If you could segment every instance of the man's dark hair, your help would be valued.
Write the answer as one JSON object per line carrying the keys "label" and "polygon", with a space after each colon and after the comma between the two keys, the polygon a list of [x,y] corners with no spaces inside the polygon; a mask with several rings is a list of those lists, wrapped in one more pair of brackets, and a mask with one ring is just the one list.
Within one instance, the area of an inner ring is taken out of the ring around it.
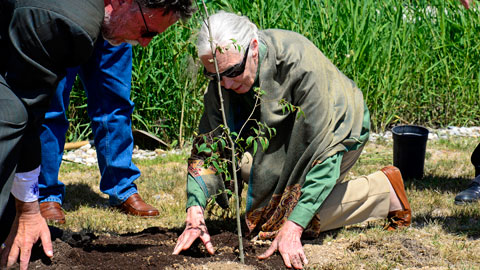
{"label": "man's dark hair", "polygon": [[193,4],[193,0],[137,0],[141,5],[150,8],[165,8],[164,14],[167,14],[172,11],[176,13],[180,20],[184,20],[190,18],[196,10]]}

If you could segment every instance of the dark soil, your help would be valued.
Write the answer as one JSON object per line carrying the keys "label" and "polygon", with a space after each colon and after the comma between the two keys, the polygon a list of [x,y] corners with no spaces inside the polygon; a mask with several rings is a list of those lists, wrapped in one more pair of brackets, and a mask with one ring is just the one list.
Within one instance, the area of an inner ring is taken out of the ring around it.
{"label": "dark soil", "polygon": [[249,240],[243,240],[245,255],[245,265],[233,264],[231,262],[239,262],[238,255],[238,236],[235,232],[219,230],[211,233],[211,240],[216,249],[215,255],[211,256],[207,253],[202,243],[198,241],[193,244],[191,248],[177,256],[171,255],[177,240],[183,229],[150,228],[138,233],[133,233],[122,235],[98,235],[83,232],[74,233],[51,227],[54,251],[54,256],[51,260],[45,256],[39,246],[34,249],[29,269],[201,269],[206,265],[214,263],[213,269],[285,269],[281,255],[275,254],[267,260],[260,261],[256,257],[267,249],[269,245],[255,245]]}

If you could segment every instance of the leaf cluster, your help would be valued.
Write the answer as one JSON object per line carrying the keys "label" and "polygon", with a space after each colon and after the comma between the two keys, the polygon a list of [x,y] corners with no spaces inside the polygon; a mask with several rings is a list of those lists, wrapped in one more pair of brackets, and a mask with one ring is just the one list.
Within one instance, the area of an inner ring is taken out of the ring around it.
{"label": "leaf cluster", "polygon": [[278,104],[282,106],[282,113],[285,114],[286,110],[288,113],[292,113],[297,112],[296,118],[297,120],[301,117],[303,116],[305,119],[305,114],[301,108],[292,104],[286,100],[285,99],[281,99]]}

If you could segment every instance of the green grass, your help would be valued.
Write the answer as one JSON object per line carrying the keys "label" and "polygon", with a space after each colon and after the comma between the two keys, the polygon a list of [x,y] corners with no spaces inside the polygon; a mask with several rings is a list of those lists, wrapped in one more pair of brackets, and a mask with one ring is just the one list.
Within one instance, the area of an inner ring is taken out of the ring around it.
{"label": "green grass", "polygon": [[[271,28],[287,29],[301,33],[315,43],[322,52],[342,71],[356,82],[362,90],[371,112],[373,130],[383,130],[397,124],[414,123],[435,127],[451,125],[464,126],[480,125],[478,102],[480,94],[480,28],[478,11],[464,9],[457,0],[409,0],[399,1],[347,0],[343,1],[327,0],[304,0],[300,1],[272,0],[235,1],[217,0],[207,4],[212,11],[222,9],[246,15],[262,29]],[[136,105],[133,117],[134,128],[148,130],[164,140],[175,145],[184,139],[188,141],[196,129],[202,110],[202,97],[206,82],[202,75],[195,49],[195,34],[199,25],[199,13],[186,23],[177,24],[153,40],[152,44],[146,48],[134,47],[132,98]],[[72,122],[68,139],[73,140],[89,136],[87,116],[84,111],[85,98],[78,87],[73,93],[69,116]],[[185,118],[181,122],[182,110]]]}

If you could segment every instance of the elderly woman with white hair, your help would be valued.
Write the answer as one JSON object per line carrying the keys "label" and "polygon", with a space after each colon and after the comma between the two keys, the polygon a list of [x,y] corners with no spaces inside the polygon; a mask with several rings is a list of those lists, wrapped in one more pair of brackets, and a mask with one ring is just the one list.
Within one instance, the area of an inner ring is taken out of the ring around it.
{"label": "elderly woman with white hair", "polygon": [[[307,234],[317,236],[320,232],[373,219],[388,218],[386,228],[391,230],[411,224],[411,210],[406,195],[401,175],[397,168],[389,166],[370,175],[351,180],[344,177],[356,161],[368,139],[370,126],[369,113],[360,90],[326,58],[314,44],[300,34],[289,31],[273,29],[260,31],[248,18],[224,12],[210,16],[210,23],[221,83],[227,121],[230,129],[237,132],[254,109],[253,118],[276,130],[276,136],[270,139],[268,150],[255,152],[246,181],[248,185],[246,213],[246,220],[250,235],[262,239],[273,239],[272,246],[258,259],[266,259],[278,249],[287,267],[301,269],[308,261],[301,245],[301,236]],[[204,169],[201,155],[194,148],[189,162],[187,186],[187,215],[185,231],[179,238],[173,254],[177,254],[186,249],[198,238],[202,240],[208,252],[214,254],[214,249],[202,214],[208,198],[224,187],[221,177],[215,175],[213,168]],[[205,75],[212,80],[204,97],[205,110],[199,126],[200,134],[212,133],[222,122],[217,84],[217,76],[212,54],[208,29],[203,25],[200,31],[197,44],[200,58],[205,68]],[[305,116],[297,117],[293,114],[283,113],[281,99],[286,100],[303,111]],[[260,106],[255,106],[255,86],[265,91]],[[216,201],[225,204],[225,197],[219,196]]]}

